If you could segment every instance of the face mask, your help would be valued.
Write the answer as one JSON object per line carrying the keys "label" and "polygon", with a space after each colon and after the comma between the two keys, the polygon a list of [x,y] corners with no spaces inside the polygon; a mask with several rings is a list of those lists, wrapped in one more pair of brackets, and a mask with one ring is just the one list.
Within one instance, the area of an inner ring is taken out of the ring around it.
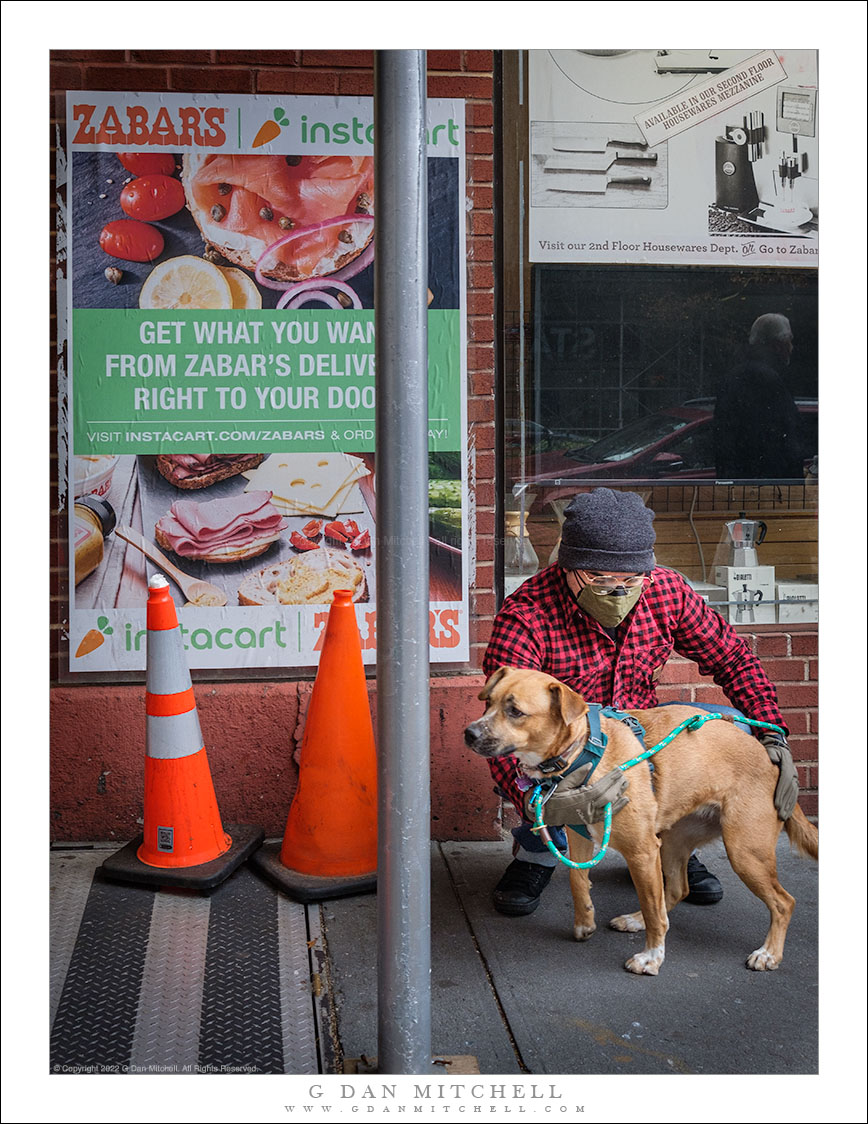
{"label": "face mask", "polygon": [[579,591],[575,599],[580,608],[606,628],[615,628],[625,619],[642,595],[643,586],[617,593],[598,594],[588,586],[584,586]]}

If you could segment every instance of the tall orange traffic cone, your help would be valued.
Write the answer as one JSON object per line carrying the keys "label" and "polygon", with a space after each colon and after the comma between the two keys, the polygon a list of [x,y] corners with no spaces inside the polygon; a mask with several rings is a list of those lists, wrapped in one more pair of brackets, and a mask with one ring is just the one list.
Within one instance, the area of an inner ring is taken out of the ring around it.
{"label": "tall orange traffic cone", "polygon": [[377,768],[374,735],[364,673],[360,640],[351,591],[337,590],[329,612],[321,658],[308,709],[299,762],[299,781],[289,812],[282,844],[265,844],[251,862],[275,884],[299,901],[310,902],[376,890],[377,850]]}
{"label": "tall orange traffic cone", "polygon": [[192,685],[174,605],[166,578],[157,574],[150,579],[147,612],[147,673],[146,696],[147,726],[144,795],[144,833],[102,864],[107,876],[138,883],[208,889],[222,882],[248,857],[265,836],[262,829],[248,825],[229,825],[229,834],[223,829],[202,736]]}

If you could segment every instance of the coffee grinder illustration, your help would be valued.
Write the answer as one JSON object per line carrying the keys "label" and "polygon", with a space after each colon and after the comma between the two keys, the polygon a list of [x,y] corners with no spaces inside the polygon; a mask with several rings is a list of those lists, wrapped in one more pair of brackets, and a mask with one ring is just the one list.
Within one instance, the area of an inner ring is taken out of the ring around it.
{"label": "coffee grinder illustration", "polygon": [[715,168],[716,204],[720,209],[740,214],[752,211],[760,203],[752,164],[761,157],[765,134],[764,115],[760,112],[752,112],[743,118],[743,124],[739,126],[725,126],[725,136],[715,139]]}

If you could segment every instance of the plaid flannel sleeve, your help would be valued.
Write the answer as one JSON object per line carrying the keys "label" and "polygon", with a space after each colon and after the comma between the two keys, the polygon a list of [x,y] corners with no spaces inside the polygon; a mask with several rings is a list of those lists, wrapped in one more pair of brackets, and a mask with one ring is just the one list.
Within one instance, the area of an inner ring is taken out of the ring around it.
{"label": "plaid flannel sleeve", "polygon": [[748,717],[777,724],[787,729],[780,710],[775,689],[765,672],[759,659],[751,650],[747,641],[738,635],[719,613],[712,609],[689,587],[684,593],[675,641],[675,649],[682,655],[696,661],[701,672],[712,677],[715,683],[723,689],[730,701]]}
{"label": "plaid flannel sleeve", "polygon": [[[501,610],[496,619],[483,662],[483,670],[487,678],[501,666],[542,670],[543,653],[538,634],[531,622],[515,611]],[[495,786],[495,790],[511,802],[519,813],[523,815],[523,796],[516,784],[517,759],[511,755],[496,759],[489,759],[488,763]]]}

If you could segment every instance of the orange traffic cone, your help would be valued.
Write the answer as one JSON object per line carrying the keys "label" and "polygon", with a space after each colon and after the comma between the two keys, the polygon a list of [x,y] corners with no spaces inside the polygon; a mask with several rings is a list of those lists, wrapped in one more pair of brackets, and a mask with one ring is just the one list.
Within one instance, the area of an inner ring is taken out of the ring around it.
{"label": "orange traffic cone", "polygon": [[144,834],[104,862],[103,869],[109,877],[146,884],[210,889],[225,879],[248,857],[265,836],[262,829],[246,825],[230,826],[230,833],[224,831],[217,804],[175,608],[166,578],[157,574],[150,579],[147,612],[147,674],[146,697],[147,723],[144,798]]}
{"label": "orange traffic cone", "polygon": [[376,890],[377,850],[377,769],[374,735],[366,687],[359,635],[351,591],[337,590],[329,613],[321,658],[310,701],[300,755],[298,785],[289,812],[282,844],[266,844],[253,856],[253,865],[291,896],[304,903]]}

